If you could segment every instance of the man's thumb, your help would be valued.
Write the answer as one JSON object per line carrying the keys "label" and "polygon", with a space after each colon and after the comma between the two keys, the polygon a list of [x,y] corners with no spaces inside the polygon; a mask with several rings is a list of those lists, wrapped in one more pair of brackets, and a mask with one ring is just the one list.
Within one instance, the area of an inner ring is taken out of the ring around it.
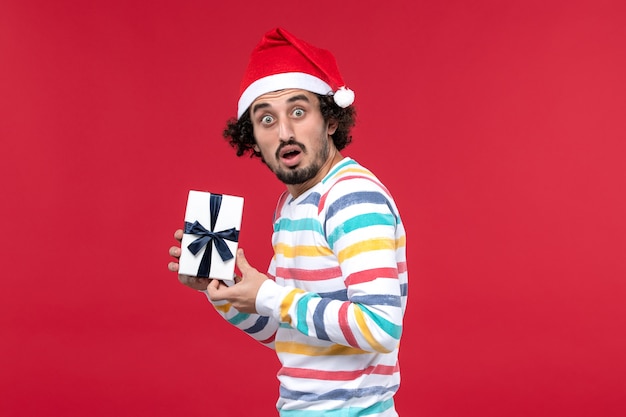
{"label": "man's thumb", "polygon": [[246,270],[250,268],[250,266],[245,256],[244,252],[242,248],[238,248],[236,254],[236,262],[237,266],[241,272],[243,274],[244,274]]}

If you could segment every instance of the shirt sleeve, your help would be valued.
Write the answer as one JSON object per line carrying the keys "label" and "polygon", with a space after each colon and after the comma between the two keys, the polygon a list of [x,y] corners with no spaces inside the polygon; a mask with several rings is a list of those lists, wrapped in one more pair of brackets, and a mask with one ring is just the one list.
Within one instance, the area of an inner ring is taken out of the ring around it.
{"label": "shirt sleeve", "polygon": [[279,323],[271,317],[258,314],[250,314],[240,312],[228,302],[224,301],[218,302],[214,302],[210,299],[208,291],[199,291],[204,293],[217,312],[227,321],[244,332],[257,341],[269,348],[274,349],[275,336],[278,329]]}

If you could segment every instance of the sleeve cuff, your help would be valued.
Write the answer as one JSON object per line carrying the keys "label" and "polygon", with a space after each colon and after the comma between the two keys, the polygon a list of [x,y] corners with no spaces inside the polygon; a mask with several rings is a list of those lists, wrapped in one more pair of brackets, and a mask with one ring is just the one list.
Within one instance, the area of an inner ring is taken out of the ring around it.
{"label": "sleeve cuff", "polygon": [[260,287],[255,300],[255,307],[258,314],[271,317],[278,321],[280,321],[279,305],[283,297],[282,294],[285,288],[277,284],[272,280],[268,279]]}

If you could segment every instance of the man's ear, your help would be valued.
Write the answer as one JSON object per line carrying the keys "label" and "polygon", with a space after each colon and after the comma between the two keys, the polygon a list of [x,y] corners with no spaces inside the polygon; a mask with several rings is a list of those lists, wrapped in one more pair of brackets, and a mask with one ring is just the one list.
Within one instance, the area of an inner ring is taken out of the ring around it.
{"label": "man's ear", "polygon": [[329,135],[333,135],[337,129],[338,127],[338,121],[335,119],[330,119],[328,122],[328,133]]}

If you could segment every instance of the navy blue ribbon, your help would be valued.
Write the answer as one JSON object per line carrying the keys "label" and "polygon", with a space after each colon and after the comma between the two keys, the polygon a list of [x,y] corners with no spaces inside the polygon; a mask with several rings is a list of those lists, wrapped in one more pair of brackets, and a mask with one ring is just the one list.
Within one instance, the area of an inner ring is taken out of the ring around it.
{"label": "navy blue ribbon", "polygon": [[238,243],[239,231],[233,228],[218,232],[214,232],[216,221],[220,210],[222,198],[222,194],[210,194],[210,209],[211,221],[210,230],[208,230],[201,224],[197,221],[192,223],[185,222],[184,234],[191,234],[199,236],[198,238],[188,245],[188,249],[196,256],[206,245],[206,249],[201,260],[197,275],[199,277],[208,277],[211,265],[211,256],[214,243],[217,251],[223,261],[231,260],[234,257],[225,241],[228,240]]}

